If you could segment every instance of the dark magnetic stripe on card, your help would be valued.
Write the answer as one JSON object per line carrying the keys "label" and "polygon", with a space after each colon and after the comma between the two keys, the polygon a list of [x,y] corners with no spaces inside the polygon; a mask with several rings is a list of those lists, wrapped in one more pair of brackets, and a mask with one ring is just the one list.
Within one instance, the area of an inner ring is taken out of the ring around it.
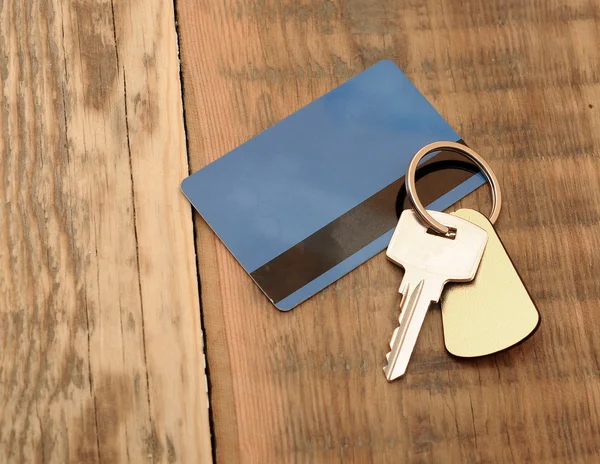
{"label": "dark magnetic stripe on card", "polygon": [[[402,210],[409,207],[403,176],[358,205],[251,273],[252,277],[271,300],[276,303],[282,300],[332,268],[395,227]],[[478,167],[457,153],[442,151],[419,166],[417,173],[417,186],[419,197],[424,205],[428,205],[470,178],[479,171]]]}

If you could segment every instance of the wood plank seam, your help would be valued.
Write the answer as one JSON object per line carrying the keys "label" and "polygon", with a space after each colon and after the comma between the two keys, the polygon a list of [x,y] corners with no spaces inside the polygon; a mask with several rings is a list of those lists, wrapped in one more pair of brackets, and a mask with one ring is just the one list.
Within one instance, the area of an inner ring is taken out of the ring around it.
{"label": "wood plank seam", "polygon": [[[196,263],[196,279],[198,288],[200,309],[201,335],[203,342],[202,346],[204,351],[202,353],[204,365],[205,385],[208,404],[207,406],[208,410],[209,430],[211,446],[211,453],[213,462],[217,463],[217,447],[216,436],[213,432],[214,428],[214,420],[212,404],[212,393],[210,368],[207,357],[208,345],[206,342],[206,334],[203,309],[202,304],[202,288],[200,272],[200,267],[197,260],[198,254],[198,245],[197,238],[198,230],[194,225],[193,230],[194,255]],[[175,22],[175,30],[177,42],[178,68],[182,103],[184,100],[185,91],[183,70],[181,64],[181,37],[179,29],[180,25],[179,20],[178,0],[173,0],[173,7]],[[188,165],[188,176],[191,172],[189,145],[187,117],[185,105],[182,105],[186,150]],[[195,213],[192,206],[190,204],[190,212],[192,219]]]}

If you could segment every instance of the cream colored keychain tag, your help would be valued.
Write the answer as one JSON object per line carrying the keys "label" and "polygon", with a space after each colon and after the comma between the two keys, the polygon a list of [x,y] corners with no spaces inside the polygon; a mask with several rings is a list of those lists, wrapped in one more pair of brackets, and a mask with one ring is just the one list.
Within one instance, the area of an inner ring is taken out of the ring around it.
{"label": "cream colored keychain tag", "polygon": [[476,357],[492,354],[509,348],[524,340],[534,333],[540,323],[540,316],[530,296],[490,221],[476,210],[462,209],[450,214],[464,219],[488,231],[488,242],[479,268],[474,280],[462,285],[448,286],[440,301],[442,312],[444,339],[446,348],[451,354],[461,357]]}

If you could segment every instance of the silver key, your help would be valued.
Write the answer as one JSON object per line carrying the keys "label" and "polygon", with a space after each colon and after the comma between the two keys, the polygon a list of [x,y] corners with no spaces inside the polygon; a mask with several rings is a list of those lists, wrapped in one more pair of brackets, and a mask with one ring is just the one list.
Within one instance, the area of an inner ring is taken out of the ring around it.
{"label": "silver key", "polygon": [[386,355],[388,363],[384,370],[387,380],[391,381],[404,375],[427,311],[431,303],[439,301],[444,285],[449,281],[466,282],[474,279],[487,242],[487,231],[463,219],[444,213],[430,211],[434,218],[446,225],[456,229],[456,235],[453,239],[428,233],[426,226],[422,225],[417,216],[412,210],[405,210],[401,216],[387,250],[387,255],[390,260],[404,268],[405,272],[399,291],[402,295],[401,311],[399,319],[399,327],[395,329],[390,343],[391,351]]}

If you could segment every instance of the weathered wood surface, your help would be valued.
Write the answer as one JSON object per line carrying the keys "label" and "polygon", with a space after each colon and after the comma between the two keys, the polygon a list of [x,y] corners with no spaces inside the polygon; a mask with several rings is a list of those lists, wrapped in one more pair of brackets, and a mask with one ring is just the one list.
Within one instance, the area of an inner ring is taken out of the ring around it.
{"label": "weathered wood surface", "polygon": [[[201,219],[196,214],[197,244],[217,455],[219,462],[545,462],[599,462],[600,456],[600,278],[600,5],[592,1],[555,2],[424,0],[225,0],[179,0],[177,4],[183,69],[184,98],[191,168],[193,172],[382,58],[392,58],[466,140],[489,160],[500,178],[506,201],[497,229],[542,312],[542,328],[531,340],[506,353],[475,361],[455,360],[444,352],[439,311],[430,310],[406,378],[388,385],[381,371],[399,300],[397,293],[401,272],[380,255],[290,313],[278,313]],[[461,202],[465,206],[487,208],[484,190]]]}
{"label": "weathered wood surface", "polygon": [[119,462],[210,462],[211,458],[191,209],[179,192],[179,181],[188,174],[173,3],[167,0],[114,2],[107,0],[11,0],[0,2],[0,184],[2,203],[0,214],[0,462],[112,463]]}

